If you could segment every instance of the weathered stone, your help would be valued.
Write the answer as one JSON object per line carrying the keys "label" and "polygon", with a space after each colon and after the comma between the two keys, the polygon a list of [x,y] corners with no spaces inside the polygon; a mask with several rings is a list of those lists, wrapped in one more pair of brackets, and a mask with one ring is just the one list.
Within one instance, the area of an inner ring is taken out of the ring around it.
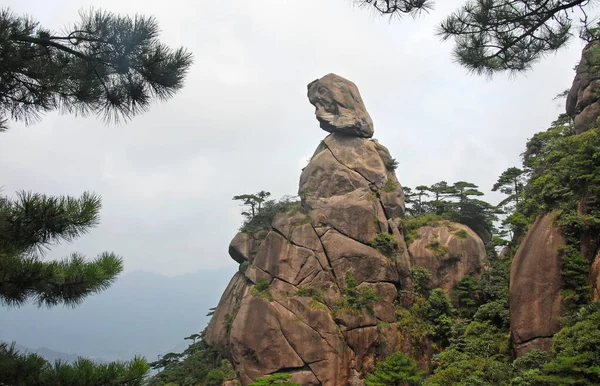
{"label": "weathered stone", "polygon": [[[292,375],[292,381],[305,385],[342,386],[364,386],[365,373],[372,371],[377,360],[402,348],[405,332],[400,333],[396,324],[397,287],[409,294],[411,287],[411,259],[398,226],[400,218],[404,216],[404,194],[394,172],[392,159],[387,148],[364,138],[372,135],[372,123],[353,84],[333,74],[309,85],[309,95],[324,129],[332,132],[317,148],[308,165],[303,169],[299,186],[302,207],[275,215],[270,227],[260,231],[235,235],[230,250],[233,258],[240,263],[247,262],[244,273],[238,273],[226,291],[208,328],[207,337],[232,363],[243,386],[248,386],[257,378],[282,370]],[[345,302],[347,272],[356,278],[360,290],[370,286],[378,297],[372,309],[352,310]],[[388,258],[370,246],[370,242],[380,233],[391,233],[399,241],[399,258]],[[252,291],[252,286],[263,280],[269,283],[268,290],[261,292]],[[410,302],[400,299],[400,304],[410,306]]]}
{"label": "weathered stone", "polygon": [[[566,243],[560,231],[553,223],[554,214],[545,214],[537,219],[526,234],[513,259],[510,276],[510,316],[511,334],[516,355],[520,356],[525,352],[524,343],[543,338],[551,338],[560,328],[559,319],[562,312],[562,297],[559,293],[563,287],[563,281],[561,273],[561,253],[558,248]],[[536,347],[546,347],[548,344],[540,342]]]}
{"label": "weathered stone", "polygon": [[229,340],[229,326],[239,307],[243,298],[248,294],[250,288],[243,274],[238,272],[233,277],[224,292],[207,327],[205,338],[208,343],[216,347],[222,352],[226,353]]}
{"label": "weathered stone", "polygon": [[279,278],[293,284],[297,284],[306,277],[299,277],[301,270],[310,257],[316,257],[314,252],[309,249],[293,245],[281,235],[275,232],[270,232],[261,245],[254,261],[254,265],[274,277]]}
{"label": "weathered stone", "polygon": [[374,352],[378,337],[377,327],[372,326],[370,327],[366,327],[350,330],[343,333],[347,343],[354,352],[356,356],[357,368],[362,370],[364,358]]}
{"label": "weathered stone", "polygon": [[387,224],[384,224],[381,216],[383,212],[381,205],[376,198],[373,198],[373,194],[363,190],[357,190],[342,196],[336,196],[325,199],[307,199],[310,215],[316,225],[326,225],[354,239],[366,244],[370,242],[377,234],[382,232],[382,226],[386,226],[383,231],[387,231]]}
{"label": "weathered stone", "polygon": [[[266,299],[250,296],[244,299],[231,327],[230,339],[232,359],[240,373],[253,380],[262,375],[273,373],[281,369],[303,368],[304,363],[297,353],[287,340],[281,329],[277,312]],[[242,382],[246,384],[242,376]]]}
{"label": "weathered stone", "polygon": [[380,253],[375,249],[344,236],[333,230],[326,233],[321,239],[328,257],[331,263],[340,288],[345,288],[345,276],[347,272],[351,273],[359,283],[366,282],[386,282],[399,283],[399,276],[394,262]]}
{"label": "weathered stone", "polygon": [[394,302],[395,302],[397,295],[397,291],[395,285],[390,283],[365,283],[367,282],[359,284],[358,288],[369,287],[373,289],[378,298],[378,300],[373,304],[374,316],[378,319],[382,320],[385,322],[392,323],[396,321]]}
{"label": "weathered stone", "polygon": [[395,173],[390,172],[387,176],[387,184],[384,189],[379,189],[379,197],[387,218],[393,219],[402,218],[405,216],[405,199],[403,190],[400,184],[397,180]]}
{"label": "weathered stone", "polygon": [[432,276],[431,282],[432,288],[441,288],[448,293],[457,285],[465,275],[478,275],[484,264],[486,253],[483,242],[478,235],[465,225],[448,221],[442,221],[432,225],[423,227],[418,230],[419,237],[410,244],[409,251],[414,261],[414,266],[422,266],[428,269]]}
{"label": "weathered stone", "polygon": [[301,225],[307,221],[307,216],[301,212],[297,212],[292,214],[289,211],[284,213],[280,213],[275,216],[271,226],[280,233],[287,239],[290,239],[292,231],[298,226]]}
{"label": "weathered stone", "polygon": [[596,126],[596,121],[600,114],[600,97],[598,91],[600,84],[600,72],[597,67],[600,66],[600,42],[596,40],[589,43],[583,50],[580,62],[576,70],[576,75],[566,101],[566,113],[574,119],[574,128],[576,133],[581,133],[590,129]]}
{"label": "weathered stone", "polygon": [[316,107],[315,114],[319,122],[322,129],[329,132],[338,132],[347,135],[369,138],[374,134],[373,123],[365,107],[358,89],[354,83],[335,74],[329,74],[308,84],[308,96],[310,103]]}
{"label": "weathered stone", "polygon": [[291,374],[292,376],[289,381],[294,382],[300,385],[313,386],[320,386],[321,382],[316,378],[315,374],[311,371],[299,371]]}
{"label": "weathered stone", "polygon": [[359,189],[370,192],[369,186],[369,182],[358,173],[338,162],[328,148],[324,148],[324,150],[315,155],[304,169],[300,178],[300,195],[309,198],[315,197],[320,198],[328,198],[334,196],[344,195]]}
{"label": "weathered stone", "polygon": [[246,261],[251,261],[252,259],[251,255],[256,243],[252,236],[247,233],[243,232],[239,232],[232,240],[229,246],[229,253],[232,258],[237,262],[241,264]]}
{"label": "weathered stone", "polygon": [[272,278],[273,277],[261,269],[253,265],[249,265],[244,272],[244,276],[253,283],[255,284],[262,280],[264,280],[268,282],[271,282]]}
{"label": "weathered stone", "polygon": [[550,352],[552,344],[552,337],[539,337],[541,338],[536,338],[526,342],[513,345],[513,351],[516,357],[522,356],[533,350],[539,350],[543,351]]}
{"label": "weathered stone", "polygon": [[356,172],[369,182],[378,188],[384,185],[387,177],[387,170],[384,163],[377,149],[377,144],[372,141],[360,138],[344,136],[337,134],[331,134],[324,139],[323,143],[331,152],[336,160],[342,165],[351,170]]}

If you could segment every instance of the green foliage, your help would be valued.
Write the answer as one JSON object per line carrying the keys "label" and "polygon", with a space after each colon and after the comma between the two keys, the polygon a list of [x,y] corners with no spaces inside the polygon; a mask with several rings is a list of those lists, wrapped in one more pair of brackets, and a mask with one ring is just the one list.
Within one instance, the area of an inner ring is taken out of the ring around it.
{"label": "green foliage", "polygon": [[[242,212],[245,218],[240,230],[249,233],[255,233],[261,230],[270,230],[274,217],[280,213],[288,213],[292,216],[301,210],[300,202],[295,199],[287,196],[278,201],[274,200],[266,200],[270,196],[269,192],[262,191],[255,194],[247,194],[236,196],[232,199],[242,201],[242,205],[248,209]],[[310,222],[310,217],[302,221]]]}
{"label": "green foliage", "polygon": [[[459,181],[450,186],[445,180],[429,186],[417,186],[418,193],[412,193],[411,189],[405,187],[405,191],[409,192],[407,198],[407,213],[418,219],[424,217],[419,223],[423,226],[430,222],[434,222],[443,219],[461,223],[469,226],[479,234],[490,234],[493,228],[493,222],[497,220],[498,209],[487,202],[474,198],[483,195],[475,184],[464,181]],[[414,229],[416,221],[410,218],[404,220],[405,228]],[[409,242],[416,238],[416,233],[404,233]],[[432,217],[431,213],[437,215]]]}
{"label": "green foliage", "polygon": [[501,331],[489,323],[472,322],[464,328],[459,323],[454,328],[452,341],[449,347],[436,357],[436,367],[433,374],[425,381],[424,385],[432,386],[436,385],[461,385],[465,386],[476,385],[509,385],[511,370],[510,365],[509,334]]}
{"label": "green foliage", "polygon": [[468,234],[466,230],[462,229],[459,230],[453,233],[455,237],[456,237],[460,239],[467,239],[469,235]]}
{"label": "green foliage", "polygon": [[386,233],[379,233],[370,243],[371,246],[376,249],[385,256],[395,261],[398,259],[399,247],[398,241],[396,239],[392,234]]}
{"label": "green foliage", "polygon": [[150,364],[152,368],[159,371],[147,381],[147,386],[158,386],[173,385],[190,386],[194,385],[211,386],[209,385],[219,386],[227,379],[235,379],[236,375],[232,365],[229,361],[225,359],[212,347],[207,344],[204,340],[205,331],[198,334],[194,334],[184,339],[194,341],[181,353],[168,353],[163,356],[157,361]]}
{"label": "green foliage", "polygon": [[143,358],[138,357],[126,362],[122,361],[106,363],[95,363],[85,358],[79,358],[72,364],[56,361],[53,366],[37,354],[21,354],[15,349],[14,344],[9,346],[5,343],[0,343],[0,385],[33,385],[46,386],[62,385],[66,386],[97,385],[117,386],[126,385],[136,386],[142,384],[150,367]]}
{"label": "green foliage", "polygon": [[399,164],[397,160],[394,158],[390,158],[392,157],[384,159],[384,164],[386,168],[388,171],[392,171],[396,170]]}
{"label": "green foliage", "polygon": [[422,374],[415,360],[407,356],[400,352],[396,352],[382,361],[377,363],[372,373],[368,374],[365,380],[365,386],[388,386],[411,385],[418,385],[422,379]]}
{"label": "green foliage", "polygon": [[437,287],[436,289],[432,290],[426,302],[420,305],[419,309],[424,318],[433,324],[434,328],[433,339],[441,346],[445,346],[448,340],[452,324],[452,315],[454,314],[455,310],[449,298],[443,290]]}
{"label": "green foliage", "polygon": [[428,225],[434,225],[441,221],[449,219],[448,218],[434,213],[426,213],[417,217],[407,217],[401,220],[401,223],[404,234],[405,240],[408,247],[411,243],[419,237],[418,233],[418,229]]}
{"label": "green foliage", "polygon": [[431,280],[432,276],[430,272],[426,267],[422,266],[416,266],[411,269],[413,284],[413,289],[416,295],[423,297],[428,297],[431,289]]}
{"label": "green foliage", "polygon": [[111,285],[123,268],[122,259],[112,253],[104,252],[93,260],[87,262],[81,254],[75,253],[60,261],[44,261],[40,258],[50,245],[63,241],[71,242],[98,224],[101,201],[95,194],[85,193],[79,198],[68,196],[55,197],[19,191],[15,200],[0,196],[0,279],[0,302],[5,304],[19,306],[30,300],[34,300],[38,305],[54,306],[59,304],[72,305],[78,304],[89,295],[103,291]]}
{"label": "green foliage", "polygon": [[276,373],[265,377],[261,377],[257,378],[255,382],[249,385],[252,386],[268,386],[272,385],[289,386],[301,386],[295,382],[290,382],[291,375],[286,373]]}
{"label": "green foliage", "polygon": [[481,290],[480,281],[472,275],[466,275],[460,281],[452,293],[453,298],[458,309],[460,315],[464,317],[471,317],[477,310],[483,301],[483,294]]}
{"label": "green foliage", "polygon": [[273,301],[273,297],[270,292],[269,290],[270,284],[267,280],[263,279],[261,279],[252,287],[251,291],[251,295],[257,297],[261,297],[266,299],[270,301]]}
{"label": "green foliage", "polygon": [[345,281],[346,287],[340,303],[337,308],[340,311],[360,312],[365,311],[373,315],[373,303],[377,301],[378,297],[372,287],[366,286],[359,287],[358,282],[348,270],[345,275]]}
{"label": "green foliage", "polygon": [[573,247],[565,247],[561,249],[562,267],[561,273],[564,281],[564,287],[560,294],[564,297],[565,308],[569,311],[573,311],[583,304],[587,304],[590,300],[589,291],[589,263],[581,254],[578,250]]}
{"label": "green foliage", "polygon": [[314,300],[318,302],[323,303],[324,301],[323,293],[324,291],[313,287],[313,286],[308,285],[299,289],[296,294],[298,296],[303,296],[310,297]]}
{"label": "green foliage", "polygon": [[396,190],[399,187],[397,183],[392,180],[393,179],[388,178],[383,186],[381,187],[381,191],[386,192],[392,192]]}
{"label": "green foliage", "polygon": [[245,273],[248,268],[249,268],[251,264],[249,261],[245,261],[239,265],[238,270],[241,273]]}
{"label": "green foliage", "polygon": [[5,128],[7,117],[28,123],[38,120],[41,113],[57,110],[80,115],[94,114],[101,116],[107,121],[129,118],[145,111],[155,99],[167,100],[183,87],[184,78],[192,63],[192,55],[183,48],[171,49],[158,40],[159,28],[156,18],[137,15],[133,17],[117,15],[102,11],[81,12],[81,20],[59,34],[42,27],[30,17],[16,15],[7,9],[0,11],[0,50],[2,54],[0,65],[0,131]]}
{"label": "green foliage", "polygon": [[[455,44],[453,54],[457,62],[471,72],[489,75],[504,71],[517,72],[528,70],[536,61],[564,47],[573,34],[573,23],[580,22],[576,29],[580,31],[579,36],[587,41],[598,38],[595,18],[587,16],[593,10],[593,3],[583,0],[568,1],[558,0],[540,2],[540,0],[496,1],[463,1],[463,5],[444,19],[436,30],[443,40],[453,40]],[[405,14],[417,15],[434,7],[435,0],[397,0],[391,1],[355,0],[360,5],[371,8],[380,14],[401,16]],[[578,19],[577,12],[581,12],[585,16]]]}
{"label": "green foliage", "polygon": [[439,241],[435,240],[430,243],[430,244],[426,245],[426,248],[432,251],[433,255],[438,258],[445,258],[449,257],[449,250],[446,246],[441,244]]}
{"label": "green foliage", "polygon": [[600,328],[600,310],[583,316],[581,320],[571,326],[565,327],[554,336],[552,347],[553,358],[541,367],[540,373],[536,375],[535,379],[548,385],[595,385],[600,384]]}
{"label": "green foliage", "polygon": [[508,305],[507,301],[500,300],[496,300],[484,304],[479,307],[473,317],[474,320],[480,322],[488,322],[498,328],[502,330],[507,330],[510,322],[510,314]]}
{"label": "green foliage", "polygon": [[418,311],[418,307],[412,307],[409,311],[403,308],[399,308],[396,310],[397,322],[396,324],[404,339],[409,339],[413,350],[423,346],[427,338],[433,336],[434,332],[434,326],[422,317],[422,316]]}

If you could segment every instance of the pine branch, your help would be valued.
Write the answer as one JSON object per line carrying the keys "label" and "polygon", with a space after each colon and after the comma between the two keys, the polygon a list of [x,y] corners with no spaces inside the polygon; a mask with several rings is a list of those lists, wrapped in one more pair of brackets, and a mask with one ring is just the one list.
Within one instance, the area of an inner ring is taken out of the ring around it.
{"label": "pine branch", "polygon": [[83,256],[76,253],[61,261],[53,261],[45,262],[34,256],[20,255],[0,255],[0,302],[10,306],[21,306],[29,300],[33,300],[40,306],[44,305],[49,307],[61,304],[72,306],[79,304],[85,297],[107,289],[116,279],[123,269],[122,259],[114,254],[105,252],[92,261],[86,262]]}

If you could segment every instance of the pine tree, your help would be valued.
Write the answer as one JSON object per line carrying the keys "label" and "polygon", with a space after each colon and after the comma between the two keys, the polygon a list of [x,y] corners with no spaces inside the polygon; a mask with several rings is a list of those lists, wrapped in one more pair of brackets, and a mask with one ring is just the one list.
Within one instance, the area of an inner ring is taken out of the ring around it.
{"label": "pine tree", "polygon": [[98,224],[101,205],[100,197],[86,192],[79,198],[69,196],[55,197],[25,192],[18,192],[16,199],[0,198],[0,302],[6,305],[19,306],[33,299],[38,305],[53,306],[60,304],[75,305],[91,294],[99,292],[109,287],[123,269],[121,258],[112,253],[104,252],[92,261],[86,261],[82,255],[75,253],[60,261],[44,261],[40,258],[49,247],[62,241],[69,242],[86,233],[94,226]]}
{"label": "pine tree", "polygon": [[130,118],[146,110],[154,99],[165,100],[182,88],[185,76],[192,63],[192,55],[183,48],[171,49],[158,40],[159,28],[155,18],[139,16],[121,16],[102,11],[81,12],[81,20],[62,35],[44,28],[28,16],[17,16],[8,9],[0,10],[0,105],[0,130],[6,130],[8,119],[30,123],[39,119],[41,113],[57,110],[80,115],[94,114],[103,117],[107,122]]}
{"label": "pine tree", "polygon": [[412,385],[419,384],[422,378],[421,374],[422,374],[417,365],[416,361],[400,352],[398,352],[391,355],[384,360],[376,364],[373,373],[368,375],[365,381],[365,385],[370,386],[389,386]]}
{"label": "pine tree", "polygon": [[[587,0],[493,0],[477,1],[465,0],[463,6],[449,16],[441,23],[437,32],[445,40],[453,39],[455,44],[454,55],[458,62],[469,70],[481,74],[491,74],[501,71],[523,71],[529,69],[533,63],[545,55],[556,51],[565,45],[572,35],[574,19],[579,17],[580,37],[588,41],[598,38],[598,27],[592,23],[598,18],[588,16],[587,11],[591,10],[594,3]],[[374,9],[378,14],[402,16],[406,14],[414,15],[432,8],[435,0],[354,0],[357,4]]]}

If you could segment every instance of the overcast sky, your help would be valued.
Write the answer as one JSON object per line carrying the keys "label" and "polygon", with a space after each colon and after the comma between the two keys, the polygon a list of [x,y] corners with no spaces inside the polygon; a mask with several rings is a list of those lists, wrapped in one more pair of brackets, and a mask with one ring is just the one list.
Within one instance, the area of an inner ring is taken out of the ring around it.
{"label": "overcast sky", "polygon": [[[356,83],[375,124],[375,136],[399,162],[398,181],[407,186],[464,180],[476,183],[487,193],[500,173],[508,167],[517,165],[526,140],[549,125],[564,108],[564,101],[553,101],[553,96],[570,87],[583,44],[575,38],[566,49],[539,62],[530,73],[512,77],[499,75],[492,80],[469,74],[451,60],[452,43],[442,43],[434,34],[436,24],[464,0],[439,0],[434,11],[417,19],[390,20],[353,6],[351,0],[234,0],[224,1],[84,0],[4,0],[4,5],[39,20],[45,27],[58,30],[78,19],[78,10],[93,6],[117,13],[153,15],[159,20],[163,41],[172,46],[186,46],[196,58],[183,90],[168,102],[154,105],[149,112],[122,126],[107,126],[94,117],[80,118],[51,114],[29,128],[13,121],[9,132],[0,134],[0,183],[6,195],[22,189],[44,193],[78,195],[87,189],[103,196],[102,224],[74,243],[54,249],[47,258],[59,258],[75,250],[93,256],[108,249],[124,256],[126,272],[140,269],[169,275],[235,265],[226,250],[242,219],[239,206],[230,198],[237,194],[268,190],[276,197],[297,192],[299,173],[325,134],[320,128],[306,96],[306,84],[332,71]],[[499,196],[487,196],[494,204]]]}

